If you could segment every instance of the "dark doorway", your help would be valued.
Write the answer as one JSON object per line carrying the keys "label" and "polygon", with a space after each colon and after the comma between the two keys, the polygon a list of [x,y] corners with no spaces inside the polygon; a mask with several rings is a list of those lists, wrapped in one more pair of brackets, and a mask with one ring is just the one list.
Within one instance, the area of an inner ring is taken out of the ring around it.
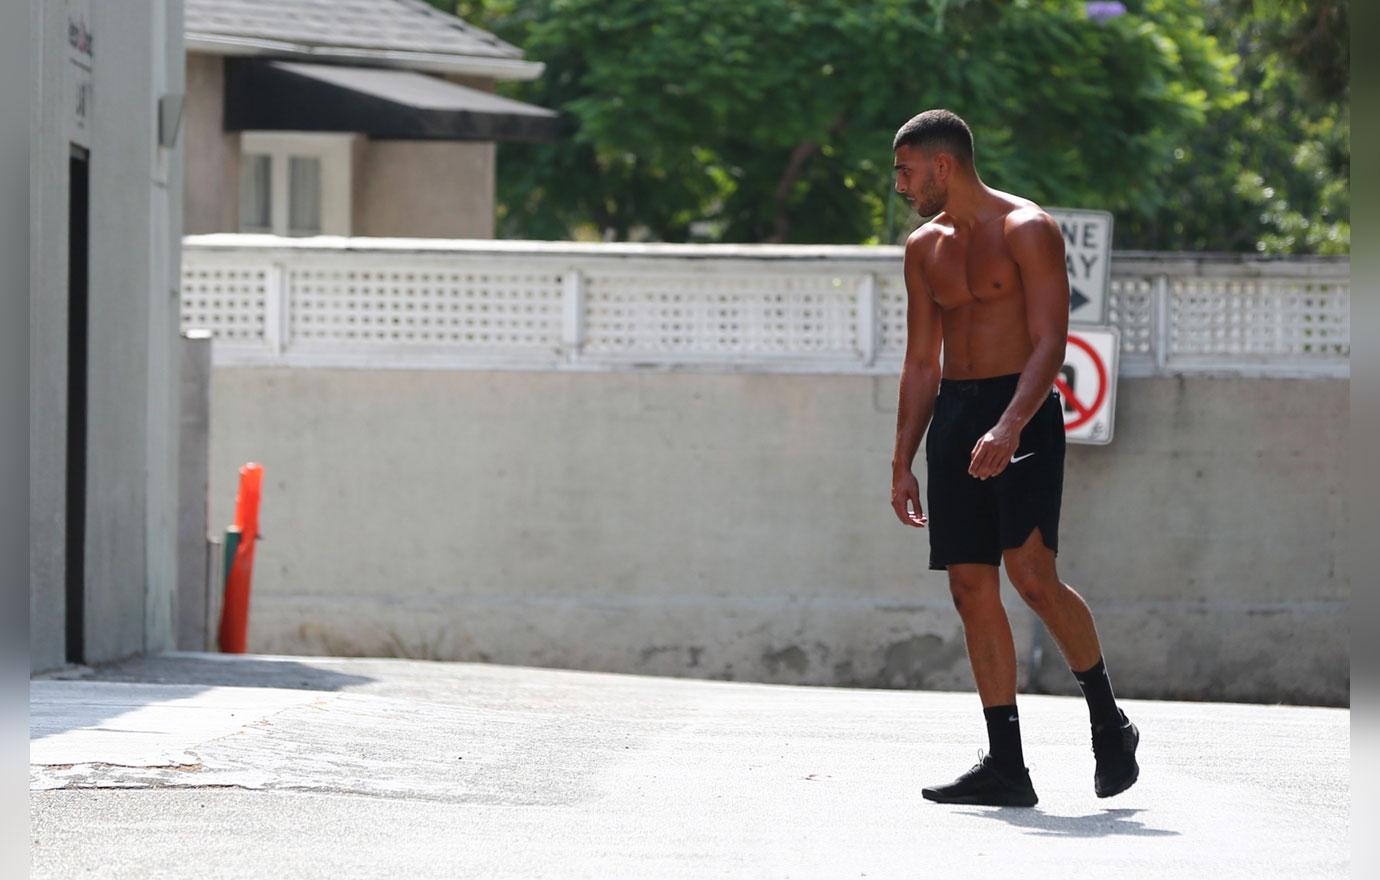
{"label": "dark doorway", "polygon": [[66,662],[84,663],[85,552],[88,369],[89,151],[73,144],[69,164],[69,290],[66,476],[66,545],[65,549],[66,591]]}

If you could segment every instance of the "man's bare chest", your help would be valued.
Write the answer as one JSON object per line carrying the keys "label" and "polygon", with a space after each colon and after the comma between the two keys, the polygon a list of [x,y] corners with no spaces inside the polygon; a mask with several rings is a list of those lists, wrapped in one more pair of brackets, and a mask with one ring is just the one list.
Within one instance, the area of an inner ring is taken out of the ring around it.
{"label": "man's bare chest", "polygon": [[1008,253],[1003,238],[999,235],[949,235],[940,239],[924,264],[926,281],[934,300],[942,309],[953,309],[978,304],[992,303],[1020,297],[1022,293],[1018,268]]}

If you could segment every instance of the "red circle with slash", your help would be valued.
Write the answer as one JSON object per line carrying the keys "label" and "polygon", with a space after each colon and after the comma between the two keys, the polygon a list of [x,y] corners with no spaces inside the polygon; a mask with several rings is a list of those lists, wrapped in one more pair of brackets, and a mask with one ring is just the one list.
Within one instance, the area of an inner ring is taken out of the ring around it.
{"label": "red circle with slash", "polygon": [[1067,337],[1068,343],[1076,346],[1088,355],[1097,372],[1098,383],[1095,398],[1091,406],[1085,405],[1074,393],[1061,376],[1055,379],[1055,386],[1063,397],[1073,406],[1077,414],[1072,420],[1065,423],[1066,432],[1076,429],[1089,422],[1100,409],[1106,397],[1108,386],[1107,370],[1098,354],[1091,345],[1080,337],[1071,333]]}

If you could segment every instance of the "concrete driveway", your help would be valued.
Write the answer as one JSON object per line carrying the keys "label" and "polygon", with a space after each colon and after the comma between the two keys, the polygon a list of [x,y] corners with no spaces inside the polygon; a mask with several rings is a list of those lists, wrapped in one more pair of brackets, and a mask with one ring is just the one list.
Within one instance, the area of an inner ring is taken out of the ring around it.
{"label": "concrete driveway", "polygon": [[1094,797],[1086,711],[1080,698],[1021,697],[1026,758],[1042,802],[1031,810],[941,806],[920,799],[922,785],[948,780],[974,763],[986,736],[974,694],[798,687],[421,661],[182,655],[137,660],[76,679],[32,682],[31,785],[32,877],[245,878],[383,877],[608,878],[1211,877],[1346,877],[1350,869],[1349,721],[1347,710],[1247,705],[1124,701],[1142,731],[1141,780],[1131,791],[1105,802]]}

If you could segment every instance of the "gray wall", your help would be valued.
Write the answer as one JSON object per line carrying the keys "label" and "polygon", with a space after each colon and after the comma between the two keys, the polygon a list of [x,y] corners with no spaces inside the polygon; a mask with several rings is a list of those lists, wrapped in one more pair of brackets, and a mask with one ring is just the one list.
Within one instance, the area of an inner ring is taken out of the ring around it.
{"label": "gray wall", "polygon": [[31,294],[30,313],[30,640],[31,666],[46,670],[62,664],[65,652],[64,619],[65,453],[66,397],[67,250],[67,118],[71,111],[66,102],[67,62],[64,57],[66,26],[62,3],[48,2],[36,7],[31,17],[34,100],[31,104],[30,247]]}
{"label": "gray wall", "polygon": [[495,144],[479,142],[368,140],[358,154],[351,232],[357,236],[460,238],[492,238],[494,232],[496,156]]}
{"label": "gray wall", "polygon": [[205,331],[193,331],[182,336],[178,344],[180,377],[178,448],[177,581],[175,643],[178,650],[203,651],[216,647],[212,618],[215,605],[209,593],[212,581],[208,576],[211,549],[207,542],[209,527],[209,403],[212,339]]}
{"label": "gray wall", "polygon": [[186,56],[187,98],[184,119],[186,170],[186,189],[183,210],[185,234],[238,231],[240,135],[223,131],[224,91],[224,58],[192,52]]}
{"label": "gray wall", "polygon": [[[888,503],[896,380],[857,376],[637,373],[589,374],[221,367],[214,370],[212,398],[212,527],[230,522],[238,465],[256,459],[267,468],[250,629],[250,650],[291,653],[388,654],[743,680],[929,688],[971,688],[965,650],[943,576],[927,572],[927,537],[897,524]],[[1341,497],[1348,382],[1334,380],[1122,379],[1115,441],[1110,447],[1070,447],[1060,570],[1094,606],[1117,686],[1128,695],[1338,703],[1347,700],[1349,671],[1344,625],[1350,581],[1339,560],[1346,516]],[[1071,691],[1072,680],[1030,612],[1008,591],[1025,686]]]}
{"label": "gray wall", "polygon": [[85,133],[75,131],[71,121],[75,79],[67,54],[67,16],[81,4],[45,3],[36,9],[35,130],[32,153],[31,420],[31,667],[38,672],[64,663],[67,382],[69,144],[74,140],[90,146],[89,351],[85,621],[86,661],[99,662],[171,646],[175,581],[175,473],[177,291],[180,266],[182,165],[179,151],[158,146],[157,98],[184,91],[181,0],[152,3],[90,3],[88,25],[93,36],[92,99]]}

